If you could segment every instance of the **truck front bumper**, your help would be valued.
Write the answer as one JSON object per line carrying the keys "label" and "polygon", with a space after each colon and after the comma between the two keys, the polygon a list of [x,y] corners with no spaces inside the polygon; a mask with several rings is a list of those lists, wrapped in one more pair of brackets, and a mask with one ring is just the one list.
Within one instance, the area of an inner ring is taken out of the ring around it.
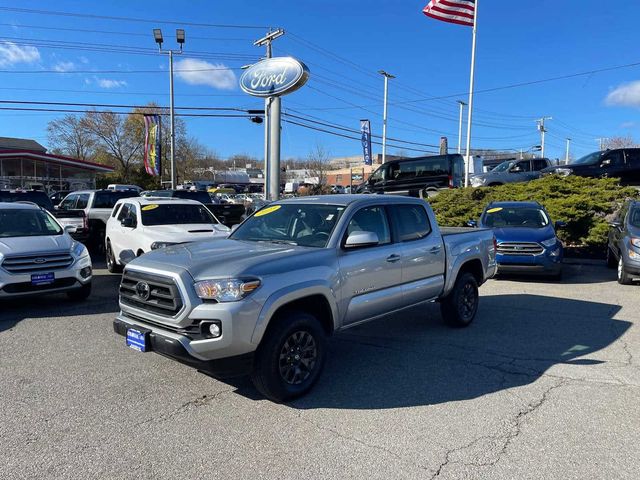
{"label": "truck front bumper", "polygon": [[213,360],[204,360],[197,358],[190,353],[182,342],[185,338],[169,332],[163,332],[155,328],[149,328],[149,325],[145,325],[124,317],[117,317],[113,323],[114,332],[126,338],[128,328],[142,329],[149,332],[149,350],[183,363],[218,378],[226,378],[247,375],[252,371],[253,367],[254,352]]}

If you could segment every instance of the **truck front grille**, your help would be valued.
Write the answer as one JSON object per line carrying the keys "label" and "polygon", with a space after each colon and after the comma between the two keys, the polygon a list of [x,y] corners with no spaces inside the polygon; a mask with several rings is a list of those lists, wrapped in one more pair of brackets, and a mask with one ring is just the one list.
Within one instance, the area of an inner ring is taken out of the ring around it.
{"label": "truck front grille", "polygon": [[74,260],[69,251],[41,253],[23,255],[12,255],[5,257],[1,265],[3,269],[12,274],[26,274],[35,272],[60,270],[68,268],[72,264]]}
{"label": "truck front grille", "polygon": [[175,316],[183,308],[183,302],[178,287],[172,278],[137,272],[129,271],[125,271],[122,278],[119,291],[120,295],[120,300],[123,304],[159,315],[171,317]]}
{"label": "truck front grille", "polygon": [[543,247],[539,244],[534,242],[503,242],[498,244],[497,249],[497,253],[506,255],[527,256],[539,255],[544,251]]}

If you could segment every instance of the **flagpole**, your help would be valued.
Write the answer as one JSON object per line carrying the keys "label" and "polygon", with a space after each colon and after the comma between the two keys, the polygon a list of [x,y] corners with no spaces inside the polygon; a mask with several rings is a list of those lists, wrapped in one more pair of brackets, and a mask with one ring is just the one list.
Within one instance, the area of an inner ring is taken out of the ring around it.
{"label": "flagpole", "polygon": [[478,13],[478,6],[479,0],[475,0],[474,17],[472,41],[472,51],[471,58],[470,79],[469,93],[468,106],[468,117],[467,128],[466,149],[465,176],[465,187],[468,187],[469,183],[469,178],[471,158],[471,139],[472,123],[473,103],[474,83],[475,63],[476,41],[476,37]]}

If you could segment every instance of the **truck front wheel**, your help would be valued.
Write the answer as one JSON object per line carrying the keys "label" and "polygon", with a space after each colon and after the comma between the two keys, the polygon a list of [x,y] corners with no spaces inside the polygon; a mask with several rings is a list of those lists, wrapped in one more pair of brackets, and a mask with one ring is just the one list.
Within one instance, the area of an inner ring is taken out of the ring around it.
{"label": "truck front wheel", "polygon": [[275,320],[275,323],[271,326],[256,353],[254,370],[251,376],[252,381],[257,390],[269,399],[278,402],[290,400],[303,395],[311,389],[319,377],[323,367],[326,355],[326,342],[325,333],[319,321],[312,315],[302,312],[290,312]]}
{"label": "truck front wheel", "polygon": [[446,323],[454,327],[465,327],[471,324],[476,314],[479,302],[478,285],[474,276],[470,272],[466,272],[459,275],[451,292],[441,302],[441,313]]}

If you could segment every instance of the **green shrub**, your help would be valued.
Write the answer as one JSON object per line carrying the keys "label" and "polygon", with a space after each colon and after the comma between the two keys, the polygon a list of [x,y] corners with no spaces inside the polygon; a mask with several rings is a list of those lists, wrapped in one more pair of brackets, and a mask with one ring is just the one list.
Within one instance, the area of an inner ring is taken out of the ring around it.
{"label": "green shrub", "polygon": [[522,183],[514,183],[495,187],[467,188],[445,190],[429,200],[440,225],[447,226],[465,226],[469,219],[478,219],[486,205],[493,201],[537,201],[545,207],[554,221],[561,220],[567,222],[567,228],[558,231],[559,236],[567,245],[582,245],[599,246],[607,243],[608,221],[628,197],[638,198],[638,191],[630,187],[621,187],[617,179],[594,179],[575,176],[560,177],[554,174],[538,180]]}

